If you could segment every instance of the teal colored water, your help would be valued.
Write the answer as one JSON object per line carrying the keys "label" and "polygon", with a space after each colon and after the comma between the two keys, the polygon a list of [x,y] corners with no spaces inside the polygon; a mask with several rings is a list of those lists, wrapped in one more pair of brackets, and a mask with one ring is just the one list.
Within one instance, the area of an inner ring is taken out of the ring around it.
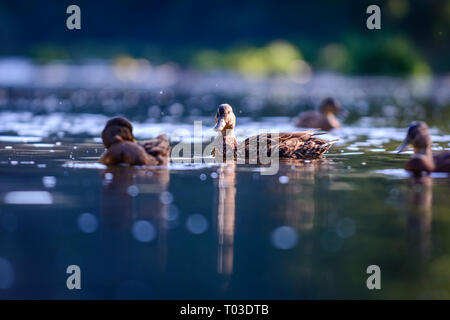
{"label": "teal colored water", "polygon": [[[450,93],[448,76],[405,79],[382,77],[352,77],[316,72],[309,79],[282,78],[247,79],[225,72],[202,74],[176,68],[170,64],[149,68],[138,82],[122,80],[106,62],[37,65],[22,59],[2,62],[0,86],[0,298],[63,298],[224,299],[421,298],[450,298],[450,179],[446,173],[414,180],[402,168],[412,151],[398,156],[394,151],[404,138],[408,123],[413,120],[425,120],[430,125],[434,152],[450,149]],[[133,122],[135,136],[142,140],[167,132],[172,145],[209,144],[216,134],[211,130],[218,103],[230,103],[237,117],[236,135],[238,140],[268,130],[295,131],[293,118],[301,111],[313,109],[328,95],[338,99],[347,113],[340,115],[344,128],[322,135],[324,139],[340,139],[320,162],[281,162],[276,175],[263,175],[258,165],[219,166],[209,155],[196,155],[194,164],[179,163],[192,157],[185,154],[175,154],[168,168],[108,168],[96,163],[104,149],[99,135],[108,118],[123,114]],[[75,264],[81,268],[81,290],[68,290],[66,268]],[[381,290],[368,290],[366,268],[378,265],[381,271]],[[194,121],[203,121],[196,124],[201,132],[194,133]]]}
{"label": "teal colored water", "polygon": [[[276,175],[261,175],[257,165],[232,165],[171,163],[168,168],[106,168],[96,163],[103,149],[95,135],[60,137],[51,135],[20,137],[3,134],[0,138],[0,285],[0,298],[176,298],[277,299],[368,298],[450,298],[450,198],[450,178],[445,174],[436,174],[415,181],[401,168],[410,154],[396,155],[393,151],[403,137],[405,128],[373,127],[349,127],[324,137],[341,139],[320,162],[282,162]],[[81,267],[81,290],[68,290],[66,269],[70,264]],[[367,290],[368,265],[378,265],[381,269],[381,290]],[[434,150],[448,149],[450,138],[443,132],[433,128]],[[274,124],[288,129],[289,123],[280,118]],[[260,123],[250,122],[241,129],[260,127]]]}

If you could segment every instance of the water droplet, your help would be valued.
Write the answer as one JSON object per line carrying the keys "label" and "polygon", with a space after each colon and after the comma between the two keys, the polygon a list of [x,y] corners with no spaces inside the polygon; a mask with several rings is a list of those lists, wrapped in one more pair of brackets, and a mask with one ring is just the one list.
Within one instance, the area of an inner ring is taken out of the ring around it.
{"label": "water droplet", "polygon": [[177,219],[179,215],[179,211],[177,207],[174,205],[170,205],[169,208],[169,210],[165,211],[164,216],[165,219],[169,221],[173,221]]}
{"label": "water droplet", "polygon": [[296,246],[296,245],[298,241],[298,237],[297,233],[295,229],[289,226],[283,226],[276,228],[271,234],[271,241],[272,243],[276,248],[284,250],[291,249]]}
{"label": "water droplet", "polygon": [[133,185],[129,186],[127,190],[128,194],[132,197],[136,197],[139,193],[139,188],[137,186]]}
{"label": "water droplet", "polygon": [[203,215],[199,214],[194,214],[190,216],[189,216],[186,223],[186,226],[189,231],[194,234],[199,234],[203,233],[207,230],[208,226],[208,222],[206,218]]}
{"label": "water droplet", "polygon": [[108,181],[112,181],[114,177],[113,173],[105,173],[104,178],[104,179]]}
{"label": "water droplet", "polygon": [[289,182],[289,178],[286,176],[281,176],[279,177],[279,181],[281,184],[285,184]]}
{"label": "water droplet", "polygon": [[355,232],[356,227],[355,223],[352,219],[348,218],[343,218],[338,221],[336,227],[336,233],[342,238],[348,238],[352,236]]}
{"label": "water droplet", "polygon": [[134,223],[132,229],[132,233],[135,239],[140,242],[150,242],[155,238],[156,234],[156,230],[152,223],[148,221],[144,220],[139,220]]}
{"label": "water droplet", "polygon": [[160,200],[162,203],[167,205],[173,202],[173,197],[171,193],[166,191],[164,192],[162,192],[160,196]]}
{"label": "water droplet", "polygon": [[91,233],[95,232],[98,226],[98,222],[96,216],[90,213],[82,213],[78,218],[78,225],[81,230],[82,231],[86,233]]}

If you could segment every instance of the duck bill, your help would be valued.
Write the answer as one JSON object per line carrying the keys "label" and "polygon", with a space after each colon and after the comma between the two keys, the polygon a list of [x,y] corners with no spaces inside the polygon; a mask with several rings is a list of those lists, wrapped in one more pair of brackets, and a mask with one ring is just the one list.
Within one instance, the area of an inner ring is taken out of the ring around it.
{"label": "duck bill", "polygon": [[396,149],[397,153],[398,154],[406,150],[410,143],[410,141],[409,137],[406,137],[402,144]]}
{"label": "duck bill", "polygon": [[219,117],[221,118],[218,118],[217,122],[214,128],[215,131],[222,131],[224,129],[225,125],[226,125],[224,120],[223,117]]}

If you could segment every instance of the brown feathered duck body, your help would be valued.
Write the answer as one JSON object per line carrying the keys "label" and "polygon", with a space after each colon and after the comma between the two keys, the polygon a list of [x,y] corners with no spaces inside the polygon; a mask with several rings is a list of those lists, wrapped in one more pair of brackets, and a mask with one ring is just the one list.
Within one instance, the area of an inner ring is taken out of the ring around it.
{"label": "brown feathered duck body", "polygon": [[402,152],[410,145],[412,145],[414,149],[414,153],[410,160],[405,164],[404,168],[409,171],[413,172],[415,175],[419,175],[423,172],[450,172],[450,151],[445,151],[437,153],[433,155],[432,150],[432,143],[431,138],[427,124],[425,122],[417,121],[410,124],[408,130],[407,135],[405,139],[398,149],[398,153]]}
{"label": "brown feathered duck body", "polygon": [[116,117],[109,120],[102,132],[102,140],[106,149],[98,162],[108,165],[128,164],[131,165],[142,165],[159,166],[168,164],[170,149],[170,144],[167,135],[160,135],[154,139],[142,142],[137,142],[132,134],[133,128],[130,122],[126,119],[122,117]]}
{"label": "brown feathered duck body", "polygon": [[298,127],[309,128],[316,128],[328,131],[332,129],[341,127],[340,123],[336,116],[341,110],[340,102],[335,99],[331,98],[325,98],[321,103],[317,111],[307,111],[300,113],[294,124]]}
{"label": "brown feathered duck body", "polygon": [[280,158],[291,159],[315,159],[319,158],[338,140],[328,141],[315,137],[322,133],[311,130],[299,132],[271,134],[271,133],[257,135],[248,138],[240,144],[238,144],[234,134],[236,119],[231,106],[227,104],[221,104],[218,109],[216,115],[216,124],[214,129],[219,132],[214,142],[213,154],[216,158],[223,159],[245,158],[246,160],[256,155],[259,160],[260,143],[266,143],[262,150],[266,147],[268,157],[274,152],[278,152]]}

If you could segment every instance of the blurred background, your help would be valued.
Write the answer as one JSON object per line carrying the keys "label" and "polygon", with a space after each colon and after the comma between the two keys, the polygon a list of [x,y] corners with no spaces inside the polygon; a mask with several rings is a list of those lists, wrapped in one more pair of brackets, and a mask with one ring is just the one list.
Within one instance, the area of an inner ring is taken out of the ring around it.
{"label": "blurred background", "polygon": [[[227,102],[235,106],[240,117],[284,116],[292,118],[301,111],[315,108],[325,96],[332,96],[339,99],[348,112],[346,123],[354,123],[363,117],[380,118],[382,124],[403,126],[413,119],[424,119],[443,129],[448,129],[450,94],[449,72],[450,68],[450,2],[443,0],[419,1],[399,0],[375,1],[291,1],[280,4],[274,1],[246,1],[238,4],[228,1],[111,1],[20,1],[0,1],[0,107],[4,110],[27,111],[35,113],[74,112],[98,113],[109,116],[121,113],[136,121],[165,121],[209,117],[219,103]],[[81,9],[81,30],[66,29],[66,7],[76,3]],[[370,30],[366,28],[367,6],[377,4],[381,9],[381,30]],[[0,130],[7,131],[12,128],[0,126]]]}
{"label": "blurred background", "polygon": [[[287,1],[282,4],[269,0],[247,1],[238,4],[228,1],[126,1],[113,0],[109,1],[30,1],[22,0],[0,2],[1,56],[24,56],[40,63],[57,60],[75,62],[96,58],[111,59],[118,63],[132,63],[125,58],[147,60],[151,65],[172,62],[184,67],[207,70],[220,68],[234,70],[245,74],[264,75],[293,73],[302,67],[302,61],[315,70],[331,70],[348,74],[420,75],[433,73],[446,74],[450,67],[449,55],[450,3],[444,0],[418,1],[401,0],[344,2],[330,1]],[[67,7],[72,4],[80,6],[82,14],[82,29],[77,31],[68,30],[65,26]],[[379,5],[382,13],[382,29],[373,31],[366,28],[366,8],[373,3]]]}

